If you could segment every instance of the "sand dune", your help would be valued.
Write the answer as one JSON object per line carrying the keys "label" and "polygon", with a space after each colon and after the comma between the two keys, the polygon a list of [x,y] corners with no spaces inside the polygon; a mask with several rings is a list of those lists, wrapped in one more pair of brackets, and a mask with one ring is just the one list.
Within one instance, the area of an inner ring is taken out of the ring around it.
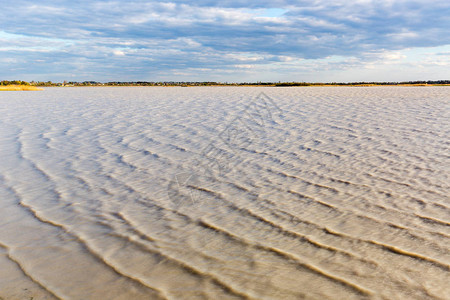
{"label": "sand dune", "polygon": [[6,93],[0,95],[0,282],[0,297],[4,299],[234,299],[449,299],[450,295],[450,97],[448,87],[311,87],[289,88],[214,87],[196,88],[49,88],[40,93]]}

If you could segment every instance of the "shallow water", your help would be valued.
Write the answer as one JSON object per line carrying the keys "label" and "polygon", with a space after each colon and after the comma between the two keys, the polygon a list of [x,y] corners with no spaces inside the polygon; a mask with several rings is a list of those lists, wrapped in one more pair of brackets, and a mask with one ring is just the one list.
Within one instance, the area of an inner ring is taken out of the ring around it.
{"label": "shallow water", "polygon": [[41,92],[1,92],[0,102],[0,297],[4,299],[214,299],[242,298],[264,299],[450,299],[450,89],[446,87],[356,87],[249,88],[244,87],[166,88],[106,88],[49,88]]}

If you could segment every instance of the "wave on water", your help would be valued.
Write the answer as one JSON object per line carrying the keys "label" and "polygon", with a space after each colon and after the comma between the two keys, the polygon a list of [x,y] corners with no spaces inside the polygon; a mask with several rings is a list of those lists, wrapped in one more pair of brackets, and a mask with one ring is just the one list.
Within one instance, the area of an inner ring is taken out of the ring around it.
{"label": "wave on water", "polygon": [[450,155],[450,97],[446,87],[311,87],[289,88],[225,87],[160,88],[49,88],[39,94],[16,94],[0,95],[0,290],[0,299],[282,299],[445,299],[450,297]]}

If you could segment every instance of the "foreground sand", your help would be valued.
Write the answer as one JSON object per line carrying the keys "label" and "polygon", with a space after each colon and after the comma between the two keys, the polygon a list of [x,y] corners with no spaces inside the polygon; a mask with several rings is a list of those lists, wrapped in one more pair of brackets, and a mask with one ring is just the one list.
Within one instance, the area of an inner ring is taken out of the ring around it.
{"label": "foreground sand", "polygon": [[[73,299],[449,299],[450,234],[449,125],[450,97],[447,87],[269,88],[105,88],[48,89],[43,92],[0,94],[0,297],[7,299],[21,299],[27,297]],[[263,97],[251,102],[262,90],[273,99],[273,103]]]}
{"label": "foreground sand", "polygon": [[0,91],[41,91],[44,89],[33,86],[21,85],[8,85],[6,86],[0,86]]}

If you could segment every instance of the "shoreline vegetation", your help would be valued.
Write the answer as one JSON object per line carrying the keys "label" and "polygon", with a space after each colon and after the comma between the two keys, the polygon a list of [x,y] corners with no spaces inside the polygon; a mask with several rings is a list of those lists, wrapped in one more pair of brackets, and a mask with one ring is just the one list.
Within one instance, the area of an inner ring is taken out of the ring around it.
{"label": "shoreline vegetation", "polygon": [[26,85],[0,85],[0,91],[41,91],[45,89],[37,87],[36,86]]}
{"label": "shoreline vegetation", "polygon": [[178,82],[174,81],[154,82],[139,81],[135,82],[107,82],[105,83],[93,81],[73,82],[69,82],[65,81],[61,83],[55,83],[50,81],[42,82],[38,81],[38,82],[33,81],[29,82],[16,80],[12,81],[2,80],[4,81],[0,81],[0,91],[31,91],[42,90],[42,87],[66,87],[89,86],[179,86],[183,87],[202,86],[260,86],[283,87],[319,86],[346,86],[359,87],[382,86],[450,86],[450,80],[424,81],[392,82],[349,82],[343,83],[333,82],[329,83],[297,82],[245,82],[239,83],[217,82]]}

